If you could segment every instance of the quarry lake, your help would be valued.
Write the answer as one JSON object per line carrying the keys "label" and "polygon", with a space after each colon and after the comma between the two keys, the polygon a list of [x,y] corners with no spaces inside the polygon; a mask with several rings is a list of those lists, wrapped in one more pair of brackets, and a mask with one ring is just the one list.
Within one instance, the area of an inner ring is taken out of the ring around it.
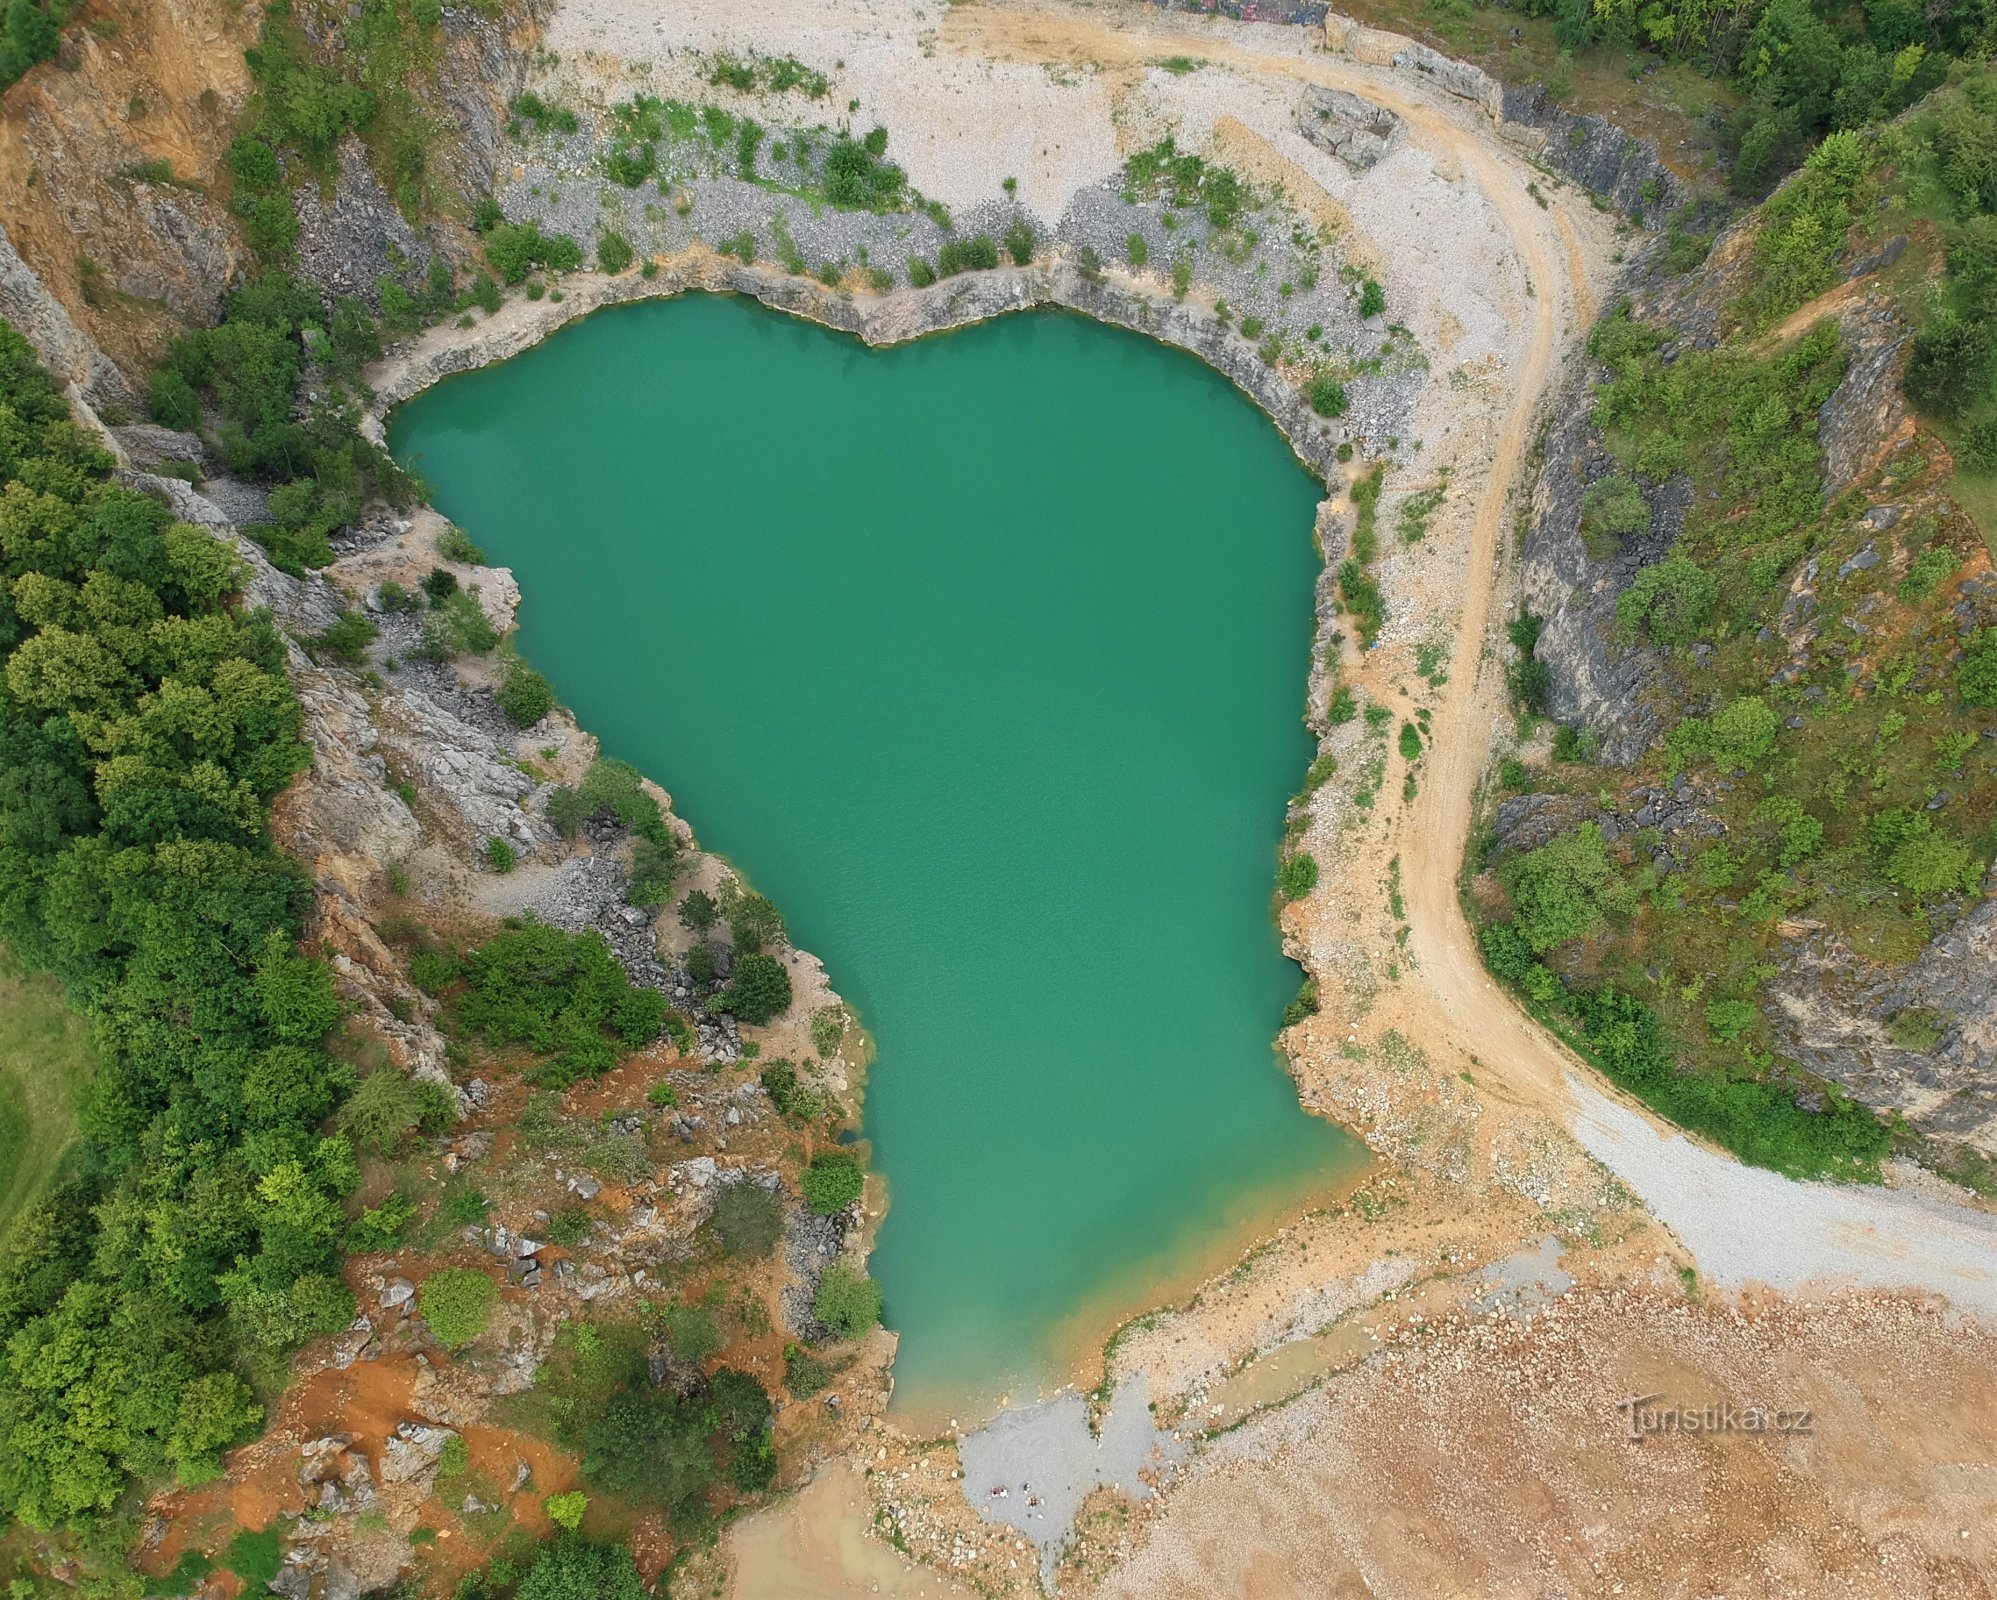
{"label": "quarry lake", "polygon": [[598,313],[512,360],[429,389],[394,415],[391,446],[434,485],[435,504],[518,576],[524,595],[519,647],[605,748],[666,785],[681,816],[775,902],[875,1038],[863,1129],[892,1198],[872,1262],[900,1341],[897,1399],[920,1406],[967,1404],[1059,1376],[1078,1345],[1163,1286],[1184,1290],[1252,1227],[1358,1170],[1358,1142],[1303,1112],[1271,1042],[1302,975],[1281,953],[1269,905],[1285,804],[1312,756],[1299,716],[1310,643],[1315,485],[1250,401],[1190,356],[1068,314],[1031,312],[883,352],[739,299],[692,295]]}

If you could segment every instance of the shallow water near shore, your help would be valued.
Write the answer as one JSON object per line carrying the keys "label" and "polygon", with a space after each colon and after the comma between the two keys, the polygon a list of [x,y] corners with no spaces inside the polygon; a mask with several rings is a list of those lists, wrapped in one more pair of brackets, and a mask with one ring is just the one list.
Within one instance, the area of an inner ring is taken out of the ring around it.
{"label": "shallow water near shore", "polygon": [[1299,716],[1310,635],[1316,485],[1249,401],[1190,356],[1071,315],[1030,312],[886,352],[734,298],[691,296],[600,312],[519,357],[420,394],[391,419],[391,447],[432,482],[435,501],[523,585],[521,648],[593,733],[673,791],[678,812],[774,900],[875,1036],[864,1129],[893,1199],[872,1261],[898,1332],[897,1404],[966,1407],[1056,1378],[1062,1326],[1134,1270],[1162,1283],[1173,1260],[1209,1260],[1245,1222],[1337,1185],[1364,1161],[1358,1141],[1302,1111],[1270,1042],[1301,975],[1281,954],[1268,906],[1284,804],[1312,753]]}

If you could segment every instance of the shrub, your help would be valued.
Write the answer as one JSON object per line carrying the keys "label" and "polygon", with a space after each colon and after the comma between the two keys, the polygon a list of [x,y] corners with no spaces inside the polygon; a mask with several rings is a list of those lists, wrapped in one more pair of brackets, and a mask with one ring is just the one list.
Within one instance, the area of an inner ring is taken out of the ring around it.
{"label": "shrub", "polygon": [[[453,524],[448,524],[437,534],[436,547],[439,554],[445,560],[464,565],[481,566],[486,564],[486,554],[462,529]],[[455,592],[457,585],[454,575],[434,568],[432,574],[424,580],[424,587],[431,592],[433,599],[442,599]],[[449,581],[440,594],[432,585],[441,576]]]}
{"label": "shrub", "polygon": [[567,786],[556,786],[549,794],[545,807],[547,819],[560,835],[566,838],[573,838],[590,816],[590,808],[579,792]]}
{"label": "shrub", "polygon": [[1171,269],[1171,280],[1174,300],[1183,300],[1191,287],[1193,276],[1191,256],[1181,255],[1174,260]]}
{"label": "shrub", "polygon": [[820,1393],[829,1386],[832,1374],[827,1364],[805,1349],[791,1342],[784,1349],[785,1368],[783,1381],[786,1389],[794,1398],[805,1399]]}
{"label": "shrub", "polygon": [[570,1532],[543,1546],[516,1591],[515,1600],[649,1600],[650,1595],[626,1547],[589,1544]]}
{"label": "shrub", "polygon": [[423,1119],[426,1104],[414,1081],[396,1069],[383,1064],[366,1074],[340,1111],[335,1125],[357,1146],[378,1155],[392,1155]]}
{"label": "shrub", "polygon": [[781,943],[786,935],[781,915],[767,898],[759,894],[748,892],[737,895],[729,905],[729,923],[737,949],[754,954],[767,946]]}
{"label": "shrub", "polygon": [[487,860],[494,871],[503,875],[511,872],[517,860],[516,853],[512,845],[502,837],[496,835],[489,838],[486,849]]}
{"label": "shrub", "polygon": [[688,892],[681,902],[678,915],[681,925],[688,930],[698,933],[704,932],[715,924],[718,919],[718,908],[714,899],[703,891],[697,889]]}
{"label": "shrub", "polygon": [[554,708],[555,698],[551,685],[543,675],[516,660],[508,663],[504,679],[497,693],[497,700],[502,710],[517,727],[526,728],[538,722]]}
{"label": "shrub", "polygon": [[769,955],[752,953],[737,956],[731,983],[718,999],[719,1008],[735,1016],[739,1022],[755,1025],[765,1024],[789,1008],[792,1000],[792,982],[782,962]]}
{"label": "shrub", "polygon": [[1018,218],[1011,223],[1003,236],[1003,244],[1017,266],[1025,266],[1031,262],[1036,241],[1035,233],[1030,223],[1023,218]]}
{"label": "shrub", "polygon": [[1956,672],[1957,693],[1966,705],[1986,709],[1997,708],[1997,626],[1986,626],[1978,630],[1965,650]]}
{"label": "shrub", "polygon": [[486,1330],[498,1301],[498,1288],[490,1277],[471,1269],[444,1268],[432,1273],[419,1287],[418,1307],[433,1336],[447,1348],[460,1348],[471,1343]]}
{"label": "shrub", "polygon": [[634,251],[630,242],[624,235],[614,230],[606,230],[600,236],[597,245],[597,256],[599,268],[605,273],[616,274],[623,272],[630,266],[634,258]]}
{"label": "shrub", "polygon": [[[777,1060],[763,1067],[759,1081],[779,1114],[807,1119],[814,1117],[823,1109],[822,1097],[801,1084],[796,1068],[789,1061]],[[814,1018],[814,1033],[818,1020]]]}
{"label": "shrub", "polygon": [[1423,742],[1419,731],[1412,722],[1403,721],[1398,737],[1398,744],[1400,753],[1404,759],[1411,762],[1419,759],[1423,750]]}
{"label": "shrub", "polygon": [[1358,307],[1359,315],[1364,319],[1369,319],[1385,312],[1386,300],[1383,288],[1376,280],[1369,277],[1364,279]]}
{"label": "shrub", "polygon": [[1934,545],[1922,551],[1910,564],[1908,572],[1896,587],[1896,595],[1903,601],[1911,603],[1924,599],[1955,573],[1959,564],[1954,552],[1944,545]]}
{"label": "shrub", "polygon": [[1705,1019],[1715,1038],[1724,1043],[1731,1043],[1739,1039],[1758,1019],[1758,1010],[1752,1003],[1736,999],[1710,1001],[1704,1008]]}
{"label": "shrub", "polygon": [[1952,418],[1987,389],[1992,340],[1987,320],[1979,316],[1964,317],[1949,307],[1934,314],[1915,336],[1902,380],[1906,393],[1922,410]]}
{"label": "shrub", "polygon": [[1385,603],[1379,588],[1356,559],[1348,559],[1341,563],[1338,573],[1339,588],[1347,611],[1353,617],[1363,643],[1371,646],[1385,622]]}
{"label": "shrub", "polygon": [[543,1502],[543,1508],[552,1523],[571,1533],[578,1529],[587,1509],[588,1497],[582,1491],[571,1491],[550,1496]]}
{"label": "shrub", "polygon": [[822,1275],[813,1302],[813,1315],[840,1336],[852,1338],[862,1335],[878,1323],[881,1309],[881,1290],[877,1282],[843,1262],[834,1262]]}
{"label": "shrub", "polygon": [[1642,632],[1651,642],[1667,646],[1690,643],[1706,626],[1719,592],[1718,576],[1692,560],[1684,551],[1675,548],[1664,561],[1644,567],[1617,601],[1617,618],[1621,627]]}
{"label": "shrub", "polygon": [[1318,881],[1319,868],[1314,856],[1304,852],[1296,852],[1283,858],[1279,866],[1277,877],[1278,892],[1285,901],[1295,901],[1307,897],[1314,889]]}
{"label": "shrub", "polygon": [[317,643],[320,650],[335,660],[354,666],[364,660],[367,647],[379,635],[376,626],[364,612],[346,609],[318,638]]}
{"label": "shrub", "polygon": [[392,1192],[377,1206],[364,1208],[361,1215],[349,1225],[345,1246],[351,1253],[370,1253],[396,1250],[402,1245],[406,1228],[415,1215],[415,1205],[398,1192]]}
{"label": "shrub", "polygon": [[1574,832],[1508,861],[1499,873],[1513,904],[1517,929],[1534,955],[1592,931],[1603,918],[1601,897],[1614,874],[1599,825],[1589,821]]}
{"label": "shrub", "polygon": [[889,211],[901,202],[905,193],[905,175],[900,167],[883,159],[887,145],[886,131],[876,126],[860,142],[843,133],[836,137],[828,150],[824,166],[825,196],[837,208]]}
{"label": "shrub", "polygon": [[1627,474],[1616,473],[1597,481],[1586,490],[1582,504],[1582,534],[1591,554],[1600,559],[1613,554],[1623,540],[1648,531],[1651,519],[1650,509],[1636,480]]}
{"label": "shrub", "polygon": [[946,241],[938,251],[937,269],[940,276],[947,277],[968,270],[991,270],[998,266],[998,247],[989,235],[979,234],[967,239],[954,239]]}
{"label": "shrub", "polygon": [[[575,239],[564,234],[544,235],[533,222],[516,224],[500,223],[485,234],[483,244],[487,260],[503,282],[509,285],[520,283],[534,268],[546,268],[553,271],[571,271],[581,265],[583,251]],[[643,183],[646,172],[636,180]]]}
{"label": "shrub", "polygon": [[783,1234],[783,1214],[781,1202],[772,1194],[752,1182],[738,1182],[722,1189],[714,1208],[713,1225],[726,1253],[735,1259],[758,1260],[768,1257]]}
{"label": "shrub", "polygon": [[1134,269],[1142,269],[1148,262],[1148,242],[1141,233],[1131,232],[1126,241],[1126,252],[1129,265]]}
{"label": "shrub", "polygon": [[1330,418],[1342,416],[1348,408],[1349,399],[1343,384],[1328,374],[1320,372],[1311,377],[1306,393],[1308,401],[1313,411],[1320,416]]}
{"label": "shrub", "polygon": [[632,905],[652,907],[666,905],[672,897],[672,881],[676,869],[677,853],[673,845],[641,837],[634,844],[630,878],[625,896]]}
{"label": "shrub", "polygon": [[934,284],[937,280],[937,273],[935,268],[923,257],[909,257],[906,264],[908,280],[912,287],[921,288]]}
{"label": "shrub", "polygon": [[1529,654],[1513,664],[1507,675],[1507,684],[1515,704],[1528,716],[1547,716],[1551,687],[1551,671],[1548,663]]}
{"label": "shrub", "polygon": [[460,1025],[496,1044],[519,1043],[550,1059],[540,1080],[558,1087],[607,1070],[617,1059],[606,1032],[627,1045],[640,1045],[655,1037],[664,1021],[664,999],[653,990],[635,990],[599,933],[570,934],[530,920],[524,928],[504,930],[473,951],[465,962],[466,993],[456,1007]]}
{"label": "shrub", "polygon": [[1358,702],[1352,689],[1345,685],[1339,685],[1332,694],[1328,707],[1328,720],[1334,725],[1341,725],[1351,722],[1358,714]]}
{"label": "shrub", "polygon": [[427,659],[443,661],[457,655],[489,653],[498,644],[498,636],[478,600],[478,591],[476,586],[469,590],[457,590],[436,603],[424,620],[421,641],[417,653]]}
{"label": "shrub", "polygon": [[819,1152],[801,1174],[801,1189],[807,1205],[817,1215],[830,1215],[847,1209],[860,1199],[864,1190],[865,1172],[857,1159],[846,1150],[836,1148]]}

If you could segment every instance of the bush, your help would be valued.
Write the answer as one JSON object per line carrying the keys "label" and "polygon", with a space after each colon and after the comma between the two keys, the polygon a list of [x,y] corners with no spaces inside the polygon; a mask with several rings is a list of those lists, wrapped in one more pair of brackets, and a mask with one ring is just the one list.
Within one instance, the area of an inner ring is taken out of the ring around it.
{"label": "bush", "polygon": [[1311,378],[1306,393],[1311,408],[1319,416],[1330,418],[1342,416],[1348,408],[1349,399],[1343,384],[1326,373],[1318,373]]}
{"label": "bush", "polygon": [[1405,760],[1412,762],[1419,759],[1423,751],[1423,742],[1419,731],[1412,722],[1403,721],[1398,737],[1398,745],[1400,753]]}
{"label": "bush", "polygon": [[630,242],[624,235],[614,230],[605,230],[599,237],[597,245],[597,257],[600,270],[610,274],[617,274],[627,270],[634,258],[634,251]]}
{"label": "bush", "polygon": [[1499,873],[1513,904],[1517,929],[1534,955],[1592,931],[1602,920],[1601,896],[1614,874],[1599,825],[1589,821],[1576,830],[1507,862]]}
{"label": "bush", "polygon": [[760,1260],[770,1256],[783,1232],[783,1212],[781,1202],[772,1194],[752,1182],[738,1182],[723,1188],[715,1204],[712,1222],[724,1249],[730,1257],[745,1260]]}
{"label": "bush", "polygon": [[795,1399],[807,1399],[823,1391],[830,1385],[832,1374],[828,1365],[806,1349],[792,1343],[786,1345],[784,1352],[785,1368],[783,1381],[786,1389]]}
{"label": "bush", "polygon": [[574,238],[564,234],[544,235],[533,222],[517,224],[500,223],[485,234],[483,244],[487,259],[503,283],[510,285],[519,283],[535,268],[546,268],[553,271],[572,271],[582,263],[581,247]]}
{"label": "bush", "polygon": [[765,946],[782,943],[785,936],[785,927],[781,915],[767,898],[749,891],[735,896],[728,907],[729,924],[737,949],[749,953],[760,952]]}
{"label": "bush", "polygon": [[697,933],[703,933],[717,922],[719,913],[715,900],[705,892],[697,889],[688,892],[681,902],[678,914],[682,927]]}
{"label": "bush", "polygon": [[1972,401],[1987,392],[1993,338],[1987,320],[1979,316],[1964,317],[1949,307],[1934,314],[1915,336],[1902,381],[1908,397],[1923,410],[1946,417],[1958,416]]}
{"label": "bush", "polygon": [[1314,856],[1304,852],[1296,852],[1283,858],[1279,865],[1277,880],[1278,892],[1285,901],[1295,901],[1307,897],[1314,889],[1318,881],[1319,869]]}
{"label": "bush", "polygon": [[1341,597],[1349,614],[1353,617],[1363,643],[1370,646],[1376,638],[1385,621],[1385,603],[1379,588],[1356,559],[1347,559],[1339,565],[1338,578]]}
{"label": "bush", "polygon": [[[760,1083],[779,1114],[810,1120],[824,1108],[822,1097],[805,1087],[800,1081],[796,1068],[789,1061],[777,1060],[764,1067],[760,1075]],[[814,1033],[819,1019],[814,1018]]]}
{"label": "bush", "polygon": [[557,1526],[571,1533],[578,1529],[587,1509],[588,1497],[580,1490],[548,1496],[543,1503],[543,1508],[550,1520]]}
{"label": "bush", "polygon": [[1966,705],[1984,709],[1997,709],[1997,625],[1979,628],[1966,648],[1956,672],[1957,693]]}
{"label": "bush", "polygon": [[813,1301],[813,1315],[840,1336],[852,1338],[862,1335],[878,1323],[881,1310],[881,1290],[877,1282],[843,1262],[834,1262],[823,1274]]}
{"label": "bush", "polygon": [[[481,566],[486,564],[486,554],[462,529],[453,524],[448,524],[437,534],[436,547],[440,556],[445,560],[464,565]],[[456,592],[457,582],[453,574],[434,568],[432,573],[424,581],[425,588],[431,592],[433,599],[441,600]],[[440,593],[433,587],[440,579],[448,580]]]}
{"label": "bush", "polygon": [[1693,561],[1683,550],[1674,549],[1664,561],[1644,567],[1617,601],[1617,620],[1622,627],[1640,632],[1654,643],[1666,646],[1689,644],[1705,629],[1720,590],[1717,574]]}
{"label": "bush", "polygon": [[672,885],[677,863],[677,852],[673,844],[641,837],[634,843],[630,877],[625,896],[632,905],[648,907],[664,906],[672,899]]}
{"label": "bush", "polygon": [[819,1152],[801,1174],[801,1189],[807,1205],[817,1215],[830,1215],[847,1209],[860,1199],[864,1190],[865,1171],[856,1158],[846,1150],[836,1148]]}
{"label": "bush", "polygon": [[735,1016],[739,1022],[751,1025],[763,1025],[789,1008],[792,1000],[792,985],[787,969],[775,958],[757,952],[736,957],[732,980],[717,1000],[719,1008]]}
{"label": "bush", "polygon": [[1023,218],[1018,218],[1010,225],[1003,236],[1003,244],[1017,266],[1025,266],[1031,262],[1036,241],[1035,233],[1031,225]]}
{"label": "bush", "polygon": [[906,264],[908,280],[912,287],[921,288],[934,284],[937,280],[937,270],[923,257],[909,257]]}
{"label": "bush", "polygon": [[592,1544],[569,1533],[542,1547],[517,1590],[514,1600],[651,1600],[627,1547]]}
{"label": "bush", "polygon": [[967,239],[948,239],[939,249],[937,267],[938,275],[946,277],[969,270],[991,270],[998,266],[998,247],[989,235],[979,234]]}
{"label": "bush", "polygon": [[365,659],[366,648],[378,637],[377,627],[365,613],[346,609],[317,639],[318,648],[333,659],[349,665],[357,665]]}
{"label": "bush", "polygon": [[1358,307],[1359,315],[1364,319],[1369,319],[1383,313],[1386,307],[1386,300],[1383,288],[1376,280],[1369,277],[1364,279]]}
{"label": "bush", "polygon": [[498,636],[478,601],[478,588],[455,591],[436,603],[424,620],[418,653],[425,658],[442,662],[458,655],[477,655],[489,653],[498,644]]}
{"label": "bush", "polygon": [[836,208],[884,211],[894,209],[904,197],[906,178],[901,168],[882,159],[887,147],[886,130],[876,127],[860,142],[843,133],[836,137],[827,152],[824,169],[825,196]]}
{"label": "bush", "polygon": [[1758,1009],[1751,1003],[1739,1000],[1715,1000],[1704,1007],[1705,1019],[1714,1037],[1724,1043],[1731,1043],[1739,1039],[1758,1019]]}
{"label": "bush", "polygon": [[427,1107],[414,1081],[393,1067],[383,1064],[366,1074],[340,1111],[336,1125],[356,1146],[381,1156],[393,1155],[422,1120]]}
{"label": "bush", "polygon": [[667,846],[673,839],[656,799],[645,790],[641,774],[627,763],[610,758],[599,758],[590,768],[576,792],[581,819],[607,813],[642,837]]}
{"label": "bush", "polygon": [[1141,233],[1131,232],[1126,241],[1126,252],[1129,265],[1134,269],[1142,269],[1148,262],[1148,242]]}
{"label": "bush", "polygon": [[510,873],[516,863],[517,857],[513,846],[505,839],[499,836],[493,836],[487,841],[486,857],[493,870],[502,875]]}
{"label": "bush", "polygon": [[473,951],[465,962],[466,993],[456,1006],[459,1024],[495,1044],[522,1043],[549,1060],[538,1077],[556,1088],[609,1069],[617,1059],[607,1034],[632,1047],[655,1039],[664,1021],[664,999],[653,990],[636,990],[599,933],[570,934],[530,920],[524,928],[504,930]]}
{"label": "bush", "polygon": [[1621,541],[1648,531],[1651,520],[1650,509],[1636,480],[1627,474],[1617,473],[1597,481],[1586,490],[1582,504],[1582,533],[1591,554],[1602,560],[1620,547]]}
{"label": "bush", "polygon": [[468,1269],[446,1268],[434,1272],[419,1286],[418,1307],[433,1336],[447,1348],[460,1348],[473,1342],[488,1326],[499,1299],[497,1285],[484,1273]]}
{"label": "bush", "polygon": [[1358,701],[1350,686],[1339,685],[1332,694],[1328,708],[1328,721],[1334,725],[1341,725],[1351,722],[1358,714]]}
{"label": "bush", "polygon": [[543,675],[515,660],[508,663],[505,675],[496,697],[501,709],[517,727],[526,728],[541,720],[555,707],[555,697],[551,685]]}

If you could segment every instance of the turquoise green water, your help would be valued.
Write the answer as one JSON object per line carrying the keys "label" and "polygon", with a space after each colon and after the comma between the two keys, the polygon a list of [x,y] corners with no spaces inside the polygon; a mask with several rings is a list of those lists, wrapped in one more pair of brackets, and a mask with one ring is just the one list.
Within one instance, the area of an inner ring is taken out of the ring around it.
{"label": "turquoise green water", "polygon": [[1263,416],[1193,358],[1078,318],[1033,312],[883,353],[741,300],[693,297],[600,313],[514,360],[427,391],[393,418],[392,448],[430,478],[438,506],[518,575],[526,597],[520,645],[607,748],[659,778],[707,847],[726,853],[775,901],[876,1037],[864,1128],[893,1197],[873,1261],[898,1331],[898,1397],[948,1405],[1051,1375],[1064,1336],[1227,1241],[1229,1229],[1357,1166],[1357,1142],[1301,1112],[1270,1041],[1301,974],[1282,957],[1268,907],[1283,806],[1311,755],[1298,715],[1308,647],[1316,488]]}

